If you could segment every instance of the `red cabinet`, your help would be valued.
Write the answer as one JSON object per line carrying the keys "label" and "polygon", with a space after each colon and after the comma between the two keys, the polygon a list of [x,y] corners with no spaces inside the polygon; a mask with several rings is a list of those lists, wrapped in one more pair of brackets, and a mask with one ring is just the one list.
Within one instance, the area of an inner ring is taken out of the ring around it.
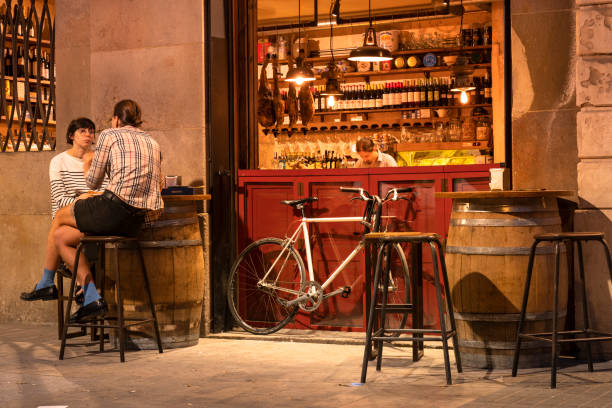
{"label": "red cabinet", "polygon": [[[438,191],[488,190],[489,165],[470,166],[451,166],[369,169],[307,170],[248,170],[239,172],[238,199],[239,251],[249,243],[267,236],[282,237],[293,232],[298,225],[301,214],[280,201],[313,196],[318,197],[306,215],[310,217],[340,217],[359,216],[363,214],[364,204],[360,201],[350,201],[351,195],[339,191],[340,186],[362,187],[371,193],[383,196],[392,187],[414,187],[414,199],[409,201],[403,200],[386,204],[383,215],[383,226],[390,230],[407,230],[438,233],[446,237],[450,215],[450,200],[436,199],[434,193]],[[334,281],[329,290],[345,287],[351,287],[350,297],[336,296],[326,300],[315,312],[298,314],[291,328],[342,330],[365,330],[365,257],[363,253],[354,259]],[[359,222],[342,222],[338,223],[309,223],[312,248],[314,276],[318,282],[324,282],[360,240],[363,228]],[[424,270],[424,324],[433,328],[438,325],[433,286],[432,266],[429,251],[425,250],[423,254]],[[303,242],[298,242],[299,248],[304,256]]]}

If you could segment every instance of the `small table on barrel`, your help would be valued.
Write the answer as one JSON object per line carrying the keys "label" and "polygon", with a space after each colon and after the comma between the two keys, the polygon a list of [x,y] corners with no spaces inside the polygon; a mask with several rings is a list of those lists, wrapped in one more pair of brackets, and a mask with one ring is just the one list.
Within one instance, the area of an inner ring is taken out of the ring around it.
{"label": "small table on barrel", "polygon": [[[520,312],[529,252],[535,234],[563,231],[557,199],[562,196],[571,196],[575,192],[556,190],[512,190],[500,191],[440,192],[435,197],[453,199],[446,251],[446,257],[452,302],[454,308],[462,360],[466,366],[485,368],[511,368],[513,351]],[[533,296],[529,299],[526,324],[530,332],[550,330],[552,324],[552,286],[554,258],[552,245],[538,248],[534,272],[535,282]],[[542,343],[528,341],[524,346],[521,363],[527,366],[535,366],[547,363]],[[565,318],[568,296],[568,274],[563,272],[560,284],[560,317]]]}

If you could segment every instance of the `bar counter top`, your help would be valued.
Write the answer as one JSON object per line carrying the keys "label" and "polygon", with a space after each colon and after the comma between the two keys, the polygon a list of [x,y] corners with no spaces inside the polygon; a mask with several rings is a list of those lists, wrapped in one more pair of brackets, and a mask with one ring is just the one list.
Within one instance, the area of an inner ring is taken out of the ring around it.
{"label": "bar counter top", "polygon": [[540,190],[507,190],[485,191],[446,192],[436,192],[434,197],[439,198],[464,199],[476,199],[489,198],[493,199],[506,198],[519,198],[542,197],[548,197],[571,196],[575,194],[575,191],[563,190],[547,190],[544,189]]}

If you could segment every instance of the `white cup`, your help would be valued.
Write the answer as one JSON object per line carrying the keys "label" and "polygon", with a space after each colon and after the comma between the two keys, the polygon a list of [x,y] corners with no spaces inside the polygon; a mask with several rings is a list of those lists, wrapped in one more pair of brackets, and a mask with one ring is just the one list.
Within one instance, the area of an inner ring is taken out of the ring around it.
{"label": "white cup", "polygon": [[505,190],[509,189],[509,174],[507,168],[489,168],[490,174],[490,181],[489,185],[491,190]]}
{"label": "white cup", "polygon": [[176,186],[178,182],[178,176],[165,176],[165,183],[166,187]]}

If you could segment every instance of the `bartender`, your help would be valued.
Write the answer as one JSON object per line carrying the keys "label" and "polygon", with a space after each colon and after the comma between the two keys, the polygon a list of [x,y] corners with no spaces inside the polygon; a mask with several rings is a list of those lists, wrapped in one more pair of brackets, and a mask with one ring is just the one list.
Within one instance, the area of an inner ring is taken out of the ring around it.
{"label": "bartender", "polygon": [[378,167],[397,167],[397,163],[393,157],[386,153],[380,152],[371,138],[366,137],[358,140],[356,144],[356,150],[360,157],[355,164],[355,167],[365,168]]}

